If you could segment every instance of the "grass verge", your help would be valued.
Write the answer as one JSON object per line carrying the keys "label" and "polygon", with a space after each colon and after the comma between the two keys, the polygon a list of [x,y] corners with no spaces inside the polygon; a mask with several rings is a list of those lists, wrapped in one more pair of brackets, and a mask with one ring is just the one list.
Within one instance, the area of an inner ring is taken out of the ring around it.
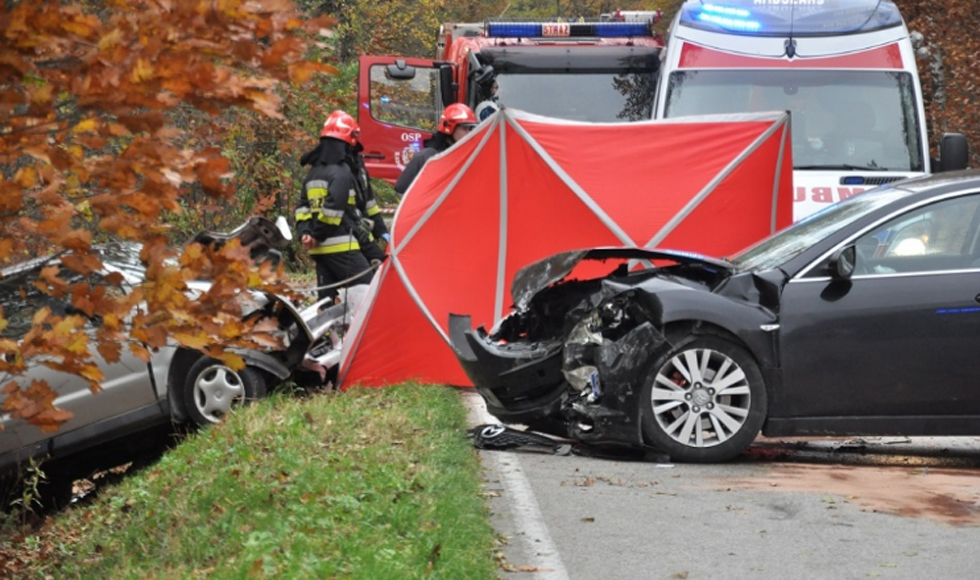
{"label": "grass verge", "polygon": [[385,389],[355,389],[342,394],[297,398],[278,395],[235,413],[226,423],[193,434],[153,466],[102,492],[93,504],[71,508],[50,519],[40,530],[17,539],[5,548],[18,554],[17,578],[238,578],[488,579],[495,578],[494,535],[482,497],[478,457],[466,437],[466,411],[457,392],[450,388],[406,384]]}

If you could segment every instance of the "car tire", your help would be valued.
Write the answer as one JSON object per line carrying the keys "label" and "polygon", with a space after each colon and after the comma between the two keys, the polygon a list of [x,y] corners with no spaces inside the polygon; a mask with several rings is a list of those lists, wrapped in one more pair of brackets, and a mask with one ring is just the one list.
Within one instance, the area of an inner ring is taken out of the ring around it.
{"label": "car tire", "polygon": [[652,366],[642,392],[640,418],[643,432],[649,443],[670,455],[671,459],[679,462],[708,463],[728,461],[738,455],[751,444],[760,431],[767,414],[767,394],[761,372],[753,356],[741,346],[720,336],[687,336],[677,343]]}
{"label": "car tire", "polygon": [[261,371],[248,366],[236,371],[217,359],[205,356],[193,364],[185,380],[183,395],[182,399],[189,419],[197,426],[219,423],[234,407],[266,396],[268,388],[265,376]]}

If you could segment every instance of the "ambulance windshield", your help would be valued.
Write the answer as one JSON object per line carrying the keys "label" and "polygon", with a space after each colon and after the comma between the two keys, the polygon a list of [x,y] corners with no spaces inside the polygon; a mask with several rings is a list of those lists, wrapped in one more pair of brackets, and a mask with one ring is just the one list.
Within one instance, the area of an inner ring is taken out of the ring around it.
{"label": "ambulance windshield", "polygon": [[923,147],[912,76],[905,72],[818,70],[744,70],[725,70],[678,71],[671,74],[666,95],[665,117],[764,111],[790,111],[792,116],[793,157],[795,169],[924,171]]}

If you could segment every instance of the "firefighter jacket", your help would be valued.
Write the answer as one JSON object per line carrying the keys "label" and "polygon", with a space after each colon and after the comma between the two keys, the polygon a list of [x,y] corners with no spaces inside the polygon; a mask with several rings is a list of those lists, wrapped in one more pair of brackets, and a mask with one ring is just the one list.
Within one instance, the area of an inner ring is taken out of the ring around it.
{"label": "firefighter jacket", "polygon": [[447,135],[440,133],[436,133],[433,137],[423,142],[424,148],[413,156],[395,183],[394,188],[399,197],[403,196],[415,179],[428,159],[446,150],[453,144],[452,138]]}
{"label": "firefighter jacket", "polygon": [[324,138],[318,147],[303,157],[300,163],[313,165],[304,180],[302,194],[295,212],[296,229],[299,238],[308,233],[317,241],[317,245],[309,252],[313,255],[324,255],[360,250],[360,246],[353,232],[354,225],[348,211],[357,204],[357,195],[354,177],[344,160],[347,146],[344,142],[330,138]]}
{"label": "firefighter jacket", "polygon": [[355,219],[360,220],[368,219],[371,223],[369,230],[371,235],[371,240],[380,239],[383,235],[388,233],[388,229],[383,217],[370,181],[363,159],[358,153],[363,147],[359,145],[354,150],[354,155],[348,158],[349,165],[354,176],[355,188],[357,194]]}

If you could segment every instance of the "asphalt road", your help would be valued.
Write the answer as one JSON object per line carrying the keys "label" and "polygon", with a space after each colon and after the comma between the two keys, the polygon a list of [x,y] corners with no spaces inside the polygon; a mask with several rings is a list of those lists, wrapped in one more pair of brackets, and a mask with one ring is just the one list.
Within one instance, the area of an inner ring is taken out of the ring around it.
{"label": "asphalt road", "polygon": [[[507,540],[501,551],[502,569],[529,580],[756,578],[760,579],[935,578],[980,578],[980,438],[894,438],[759,440],[742,460],[722,465],[663,464],[507,451],[481,451],[495,528]],[[475,393],[468,394],[474,424],[494,422]]]}

